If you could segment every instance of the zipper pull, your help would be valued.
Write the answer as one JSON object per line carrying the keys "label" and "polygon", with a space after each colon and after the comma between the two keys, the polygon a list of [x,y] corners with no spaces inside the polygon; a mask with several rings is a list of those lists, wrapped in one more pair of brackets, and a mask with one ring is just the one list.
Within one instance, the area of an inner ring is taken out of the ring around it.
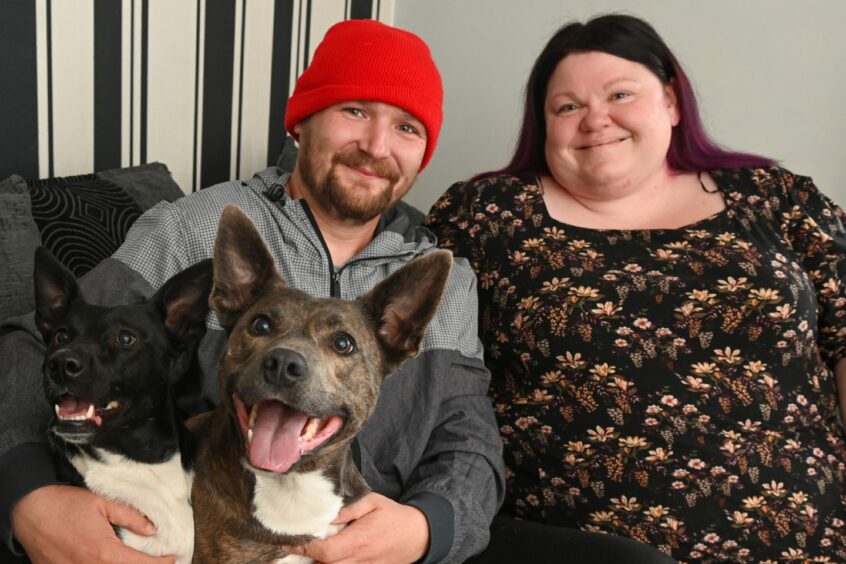
{"label": "zipper pull", "polygon": [[332,280],[331,297],[340,298],[341,294],[340,281],[340,272],[336,271],[332,275]]}

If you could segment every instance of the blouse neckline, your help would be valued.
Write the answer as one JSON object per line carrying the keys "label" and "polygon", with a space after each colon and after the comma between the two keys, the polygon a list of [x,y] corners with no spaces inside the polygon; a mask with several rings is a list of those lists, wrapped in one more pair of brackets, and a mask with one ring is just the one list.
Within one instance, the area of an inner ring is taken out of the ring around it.
{"label": "blouse neckline", "polygon": [[731,186],[723,184],[726,180],[721,174],[712,174],[708,171],[715,183],[725,203],[725,208],[707,217],[677,228],[652,228],[632,229],[598,228],[580,226],[557,220],[550,213],[543,198],[544,188],[539,175],[532,178],[524,178],[524,190],[528,197],[535,199],[538,203],[543,214],[544,223],[559,229],[563,228],[569,231],[581,231],[586,233],[617,234],[672,234],[692,230],[703,229],[721,221],[725,218],[733,217],[735,213],[733,208],[734,200],[727,196]]}

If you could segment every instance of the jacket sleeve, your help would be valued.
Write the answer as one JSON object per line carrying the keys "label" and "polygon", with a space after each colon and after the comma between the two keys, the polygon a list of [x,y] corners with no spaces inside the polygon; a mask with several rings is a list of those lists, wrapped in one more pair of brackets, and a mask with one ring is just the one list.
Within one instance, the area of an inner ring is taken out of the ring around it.
{"label": "jacket sleeve", "polygon": [[475,278],[464,259],[458,259],[437,313],[424,338],[420,355],[404,363],[397,372],[386,379],[373,417],[359,436],[361,467],[364,477],[375,491],[421,509],[429,520],[430,546],[424,562],[461,562],[486,547],[489,537],[489,526],[504,497],[504,467],[501,442],[488,393],[490,374],[483,362],[481,345],[478,339]]}
{"label": "jacket sleeve", "polygon": [[489,527],[504,498],[504,464],[502,460],[502,446],[487,393],[488,371],[480,361],[454,353],[454,357],[446,371],[447,377],[455,381],[443,395],[436,423],[431,433],[420,463],[411,474],[401,501],[417,507],[425,513],[430,524],[430,547],[424,562],[462,562],[485,548],[489,540]]}
{"label": "jacket sleeve", "polygon": [[59,483],[46,440],[46,426],[50,418],[50,408],[43,393],[40,372],[44,348],[34,324],[33,314],[9,319],[0,327],[0,387],[4,391],[0,396],[0,532],[3,542],[11,551],[21,554],[12,544],[11,511],[17,501],[32,490],[42,486]]}

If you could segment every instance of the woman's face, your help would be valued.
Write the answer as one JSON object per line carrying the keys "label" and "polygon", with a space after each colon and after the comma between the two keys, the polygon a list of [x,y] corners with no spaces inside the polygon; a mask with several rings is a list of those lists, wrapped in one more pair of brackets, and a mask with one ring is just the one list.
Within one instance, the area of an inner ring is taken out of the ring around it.
{"label": "woman's face", "polygon": [[619,57],[600,52],[570,54],[559,62],[549,81],[545,103],[546,133],[545,156],[553,177],[564,187],[597,197],[612,197],[631,188],[642,186],[657,174],[666,170],[666,160],[672,129],[680,120],[675,94],[670,86],[666,86],[645,66]]}

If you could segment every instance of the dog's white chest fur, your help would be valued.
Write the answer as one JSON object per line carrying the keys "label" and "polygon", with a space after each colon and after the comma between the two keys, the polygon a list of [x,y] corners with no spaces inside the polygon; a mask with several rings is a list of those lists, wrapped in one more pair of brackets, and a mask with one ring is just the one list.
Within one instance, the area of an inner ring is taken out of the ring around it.
{"label": "dog's white chest fur", "polygon": [[[253,498],[253,514],[267,529],[279,534],[292,535],[310,535],[320,539],[334,535],[342,529],[344,525],[332,525],[331,521],[335,519],[343,505],[342,498],[334,492],[334,484],[319,471],[307,473],[296,473],[277,475],[255,472],[256,483]],[[313,562],[311,558],[295,555],[289,555],[273,562],[288,564],[304,564]]]}
{"label": "dog's white chest fur", "polygon": [[84,454],[79,454],[69,459],[83,478],[89,490],[102,496],[132,506],[148,517],[157,527],[156,533],[148,537],[138,535],[121,528],[121,538],[126,545],[151,555],[174,555],[178,564],[190,564],[193,555],[194,535],[193,515],[190,500],[193,473],[184,471],[178,451],[166,462],[151,464],[139,463],[98,448],[97,453],[101,461]]}

